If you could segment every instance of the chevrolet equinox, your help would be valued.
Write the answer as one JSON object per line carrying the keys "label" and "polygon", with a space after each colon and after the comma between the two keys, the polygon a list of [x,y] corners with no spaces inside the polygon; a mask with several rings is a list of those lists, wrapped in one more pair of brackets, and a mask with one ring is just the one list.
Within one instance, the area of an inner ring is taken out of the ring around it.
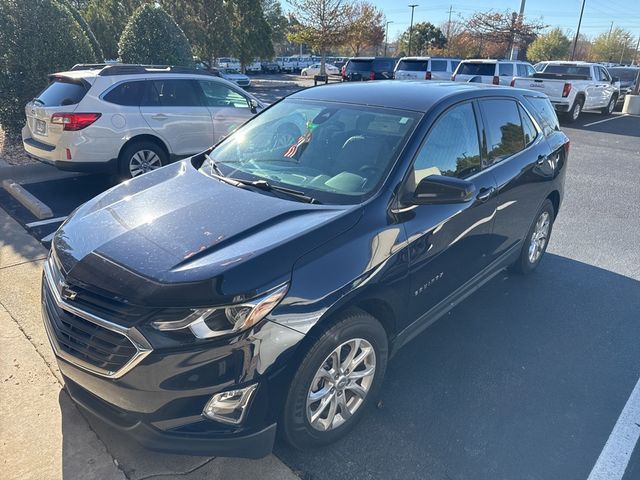
{"label": "chevrolet equinox", "polygon": [[71,398],[79,405],[151,449],[198,455],[261,457],[271,452],[276,433],[297,448],[307,449],[332,442],[348,432],[377,397],[389,358],[402,346],[506,267],[528,274],[539,265],[561,204],[569,145],[548,99],[537,92],[476,84],[389,81],[325,86],[300,91],[269,107],[211,149],[122,183],[78,208],[57,231],[44,270],[42,297],[44,323]]}

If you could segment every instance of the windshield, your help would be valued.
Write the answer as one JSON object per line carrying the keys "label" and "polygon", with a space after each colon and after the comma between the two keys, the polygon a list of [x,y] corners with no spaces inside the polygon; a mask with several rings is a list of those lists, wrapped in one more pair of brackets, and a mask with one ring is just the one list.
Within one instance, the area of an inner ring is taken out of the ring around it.
{"label": "windshield", "polygon": [[374,193],[386,176],[420,118],[419,113],[354,105],[311,102],[291,99],[280,102],[257,116],[215,147],[207,161],[200,168],[206,174],[216,174],[216,165],[225,176],[245,180],[266,180],[269,184],[294,189],[316,199],[322,203],[337,204],[353,204],[360,203]]}

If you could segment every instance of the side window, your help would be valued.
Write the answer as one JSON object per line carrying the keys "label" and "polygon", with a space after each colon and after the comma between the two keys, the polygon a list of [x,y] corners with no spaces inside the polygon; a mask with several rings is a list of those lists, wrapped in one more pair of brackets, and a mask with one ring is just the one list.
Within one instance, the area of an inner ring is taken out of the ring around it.
{"label": "side window", "polygon": [[223,84],[215,81],[198,81],[203,91],[206,105],[212,107],[224,107],[245,108],[249,108],[249,104],[246,98],[239,93]]}
{"label": "side window", "polygon": [[611,78],[607,70],[601,67],[599,67],[599,68],[601,72],[601,79],[605,81],[610,82],[611,80]]}
{"label": "side window", "polygon": [[126,82],[116,86],[106,94],[103,98],[105,101],[119,105],[126,106],[136,106],[140,105],[141,99],[143,93],[144,81],[132,81],[130,82]]}
{"label": "side window", "polygon": [[521,77],[527,76],[527,72],[526,67],[524,64],[518,64],[516,65],[517,71],[517,75]]}
{"label": "side window", "polygon": [[460,62],[461,61],[451,61],[451,72],[455,72],[455,71],[458,66]]}
{"label": "side window", "polygon": [[445,60],[438,60],[432,59],[431,62],[431,71],[438,72],[442,72],[446,71],[447,67],[447,61]]}
{"label": "side window", "polygon": [[514,75],[514,71],[513,64],[511,63],[500,63],[498,64],[499,68],[499,76],[512,76]]}
{"label": "side window", "polygon": [[536,72],[536,70],[531,66],[526,64],[527,76],[533,76]]}
{"label": "side window", "polygon": [[594,80],[599,81],[602,79],[601,76],[600,70],[598,67],[594,66],[593,68],[594,78],[595,76]]}
{"label": "side window", "polygon": [[488,132],[488,144],[487,149],[490,163],[496,163],[520,151],[524,148],[524,133],[517,104],[515,101],[507,99],[491,99],[480,101]]}
{"label": "side window", "polygon": [[439,175],[463,178],[468,177],[480,171],[481,166],[478,134],[474,111],[471,102],[452,107],[442,115],[431,130],[416,159],[413,169],[413,179],[416,185],[424,178],[431,175]]}
{"label": "side window", "polygon": [[146,106],[178,107],[197,106],[202,106],[199,93],[196,88],[195,84],[192,80],[168,79],[166,80],[152,80],[145,82],[147,86],[141,105]]}
{"label": "side window", "polygon": [[532,144],[535,140],[538,134],[537,130],[527,111],[520,105],[518,105],[522,123],[524,134],[524,138],[525,148]]}
{"label": "side window", "polygon": [[537,116],[539,120],[538,122],[542,128],[545,135],[549,135],[554,131],[559,129],[559,125],[556,113],[548,98],[542,97],[527,97],[534,109],[533,113]]}

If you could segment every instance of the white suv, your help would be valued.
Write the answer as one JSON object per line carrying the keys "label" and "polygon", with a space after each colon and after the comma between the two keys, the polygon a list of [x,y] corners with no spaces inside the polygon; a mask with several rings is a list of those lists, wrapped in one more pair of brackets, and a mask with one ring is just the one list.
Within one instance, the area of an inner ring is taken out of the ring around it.
{"label": "white suv", "polygon": [[522,61],[512,60],[471,59],[461,61],[451,78],[452,81],[463,82],[474,82],[498,85],[510,85],[514,77],[530,77],[536,72],[530,63]]}
{"label": "white suv", "polygon": [[394,75],[395,80],[449,80],[452,74],[460,62],[460,59],[452,58],[424,57],[401,57],[395,66]]}
{"label": "white suv", "polygon": [[66,170],[116,173],[124,177],[133,177],[179,159],[201,152],[219,141],[264,107],[262,103],[233,83],[203,71],[177,67],[148,67],[137,65],[77,65],[69,71],[51,75],[49,85],[33,100],[26,105],[26,124],[22,131],[23,144],[27,153],[36,159]]}

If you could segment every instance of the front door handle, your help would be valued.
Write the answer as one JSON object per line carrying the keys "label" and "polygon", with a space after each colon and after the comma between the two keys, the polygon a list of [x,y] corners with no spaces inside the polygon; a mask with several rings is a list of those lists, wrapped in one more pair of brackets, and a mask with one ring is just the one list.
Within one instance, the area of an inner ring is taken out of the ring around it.
{"label": "front door handle", "polygon": [[495,191],[495,187],[491,187],[489,188],[482,188],[476,197],[477,200],[481,202],[486,202],[492,195]]}
{"label": "front door handle", "polygon": [[165,120],[169,117],[165,114],[159,113],[151,116],[152,119],[157,120]]}

